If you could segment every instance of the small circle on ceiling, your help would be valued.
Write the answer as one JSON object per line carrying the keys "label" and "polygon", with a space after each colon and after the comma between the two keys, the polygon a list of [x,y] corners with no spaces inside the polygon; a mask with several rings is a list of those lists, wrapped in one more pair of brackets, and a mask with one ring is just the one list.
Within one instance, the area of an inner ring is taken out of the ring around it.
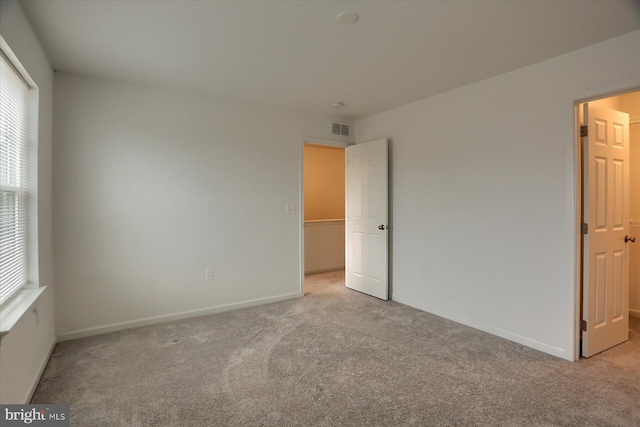
{"label": "small circle on ceiling", "polygon": [[357,13],[353,12],[343,12],[337,15],[337,21],[343,25],[351,25],[355,23],[359,20],[359,16]]}

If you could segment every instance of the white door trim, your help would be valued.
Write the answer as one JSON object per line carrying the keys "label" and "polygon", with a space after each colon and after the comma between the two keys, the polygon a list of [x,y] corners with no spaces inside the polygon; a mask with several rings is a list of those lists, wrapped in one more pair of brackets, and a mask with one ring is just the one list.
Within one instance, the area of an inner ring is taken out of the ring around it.
{"label": "white door trim", "polygon": [[354,145],[354,143],[344,141],[302,136],[299,148],[299,207],[298,211],[299,215],[299,253],[300,291],[300,297],[304,297],[304,278],[305,274],[304,243],[304,148],[305,144],[321,145],[324,146],[345,148],[350,145]]}
{"label": "white door trim", "polygon": [[640,91],[640,78],[630,81],[620,82],[614,85],[579,94],[573,97],[574,129],[574,232],[574,319],[573,339],[574,343],[573,361],[579,360],[581,352],[580,325],[582,318],[582,262],[582,214],[583,200],[582,171],[583,151],[581,146],[580,127],[580,105],[586,103],[632,92]]}

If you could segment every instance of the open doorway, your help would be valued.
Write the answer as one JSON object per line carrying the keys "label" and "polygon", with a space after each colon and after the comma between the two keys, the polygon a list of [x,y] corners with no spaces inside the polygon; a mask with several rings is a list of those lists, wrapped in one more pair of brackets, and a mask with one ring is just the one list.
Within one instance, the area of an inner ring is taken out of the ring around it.
{"label": "open doorway", "polygon": [[640,239],[640,90],[589,101],[578,104],[578,115],[581,127],[582,172],[581,176],[582,198],[581,280],[580,311],[581,340],[579,346],[581,356],[588,357],[630,340],[629,346],[635,348],[640,337],[640,243],[634,243],[634,238]]}
{"label": "open doorway", "polygon": [[302,266],[303,270],[302,285],[302,294],[306,295],[320,289],[324,286],[344,285],[345,255],[345,152],[346,144],[336,141],[312,140],[304,139],[303,144],[302,175],[302,218],[303,222],[302,239]]}

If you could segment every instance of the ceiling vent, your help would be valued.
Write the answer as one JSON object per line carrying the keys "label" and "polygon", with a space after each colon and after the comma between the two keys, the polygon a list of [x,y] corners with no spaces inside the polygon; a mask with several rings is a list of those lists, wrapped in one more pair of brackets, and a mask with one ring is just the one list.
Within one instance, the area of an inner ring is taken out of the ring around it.
{"label": "ceiling vent", "polygon": [[343,136],[348,137],[350,136],[350,126],[348,125],[337,123],[332,123],[332,134],[335,135]]}

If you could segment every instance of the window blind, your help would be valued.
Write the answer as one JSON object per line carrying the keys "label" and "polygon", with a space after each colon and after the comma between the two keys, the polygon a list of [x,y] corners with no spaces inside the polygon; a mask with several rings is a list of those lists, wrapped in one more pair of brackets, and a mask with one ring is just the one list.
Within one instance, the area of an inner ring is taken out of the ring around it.
{"label": "window blind", "polygon": [[29,203],[29,152],[32,139],[30,123],[33,111],[29,86],[5,57],[0,53],[0,306],[4,303],[28,282],[27,270]]}

